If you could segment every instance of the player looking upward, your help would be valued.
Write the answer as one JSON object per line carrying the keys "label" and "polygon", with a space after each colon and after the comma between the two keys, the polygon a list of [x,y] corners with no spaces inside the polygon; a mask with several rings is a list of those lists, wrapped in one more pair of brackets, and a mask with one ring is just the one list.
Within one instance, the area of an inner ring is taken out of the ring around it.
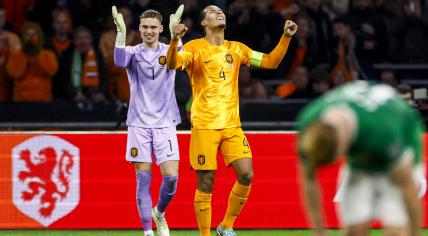
{"label": "player looking upward", "polygon": [[221,150],[226,166],[232,166],[235,171],[237,179],[230,193],[227,209],[223,221],[217,226],[217,234],[232,236],[237,234],[232,230],[235,220],[240,213],[248,198],[253,178],[252,156],[249,143],[241,128],[239,113],[238,72],[241,65],[253,66],[266,69],[274,69],[279,65],[287,50],[291,38],[297,30],[297,25],[291,21],[286,21],[283,34],[274,50],[268,54],[255,51],[240,42],[229,41],[224,39],[224,32],[226,25],[226,16],[219,7],[210,4],[201,13],[201,24],[206,32],[205,37],[190,41],[184,45],[184,50],[179,52],[177,46],[180,38],[184,36],[187,30],[186,26],[175,20],[175,16],[171,14],[172,30],[172,38],[167,57],[168,69],[186,69],[191,81],[193,103],[191,109],[191,124],[190,159],[191,167],[196,170],[197,182],[197,187],[194,198],[194,205],[200,236],[210,235],[211,221],[211,200],[215,171],[217,167],[217,151]]}

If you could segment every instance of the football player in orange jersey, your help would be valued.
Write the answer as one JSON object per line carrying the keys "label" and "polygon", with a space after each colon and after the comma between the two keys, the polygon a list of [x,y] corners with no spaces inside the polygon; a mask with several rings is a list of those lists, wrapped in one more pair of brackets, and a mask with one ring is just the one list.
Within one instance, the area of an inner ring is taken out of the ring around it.
{"label": "football player in orange jersey", "polygon": [[228,202],[228,207],[224,218],[217,228],[217,234],[221,236],[232,236],[237,234],[233,231],[233,224],[247,200],[251,187],[253,177],[252,156],[249,144],[241,128],[239,113],[238,74],[241,65],[253,66],[268,69],[274,69],[279,65],[287,50],[291,38],[297,30],[297,26],[294,22],[287,20],[284,27],[284,32],[279,42],[273,51],[268,54],[255,51],[241,43],[223,39],[226,25],[226,16],[218,6],[209,5],[201,13],[201,23],[206,33],[205,37],[190,41],[184,45],[184,50],[179,52],[177,46],[180,38],[184,36],[187,30],[186,26],[174,20],[175,16],[171,14],[171,42],[167,56],[168,69],[186,69],[191,81],[193,98],[193,103],[191,109],[191,121],[192,125],[190,147],[190,162],[197,175],[197,188],[194,199],[194,206],[200,234],[202,236],[209,236],[211,225],[211,198],[215,171],[217,167],[217,151],[220,150],[227,166],[232,166],[236,173],[237,179],[231,191]]}

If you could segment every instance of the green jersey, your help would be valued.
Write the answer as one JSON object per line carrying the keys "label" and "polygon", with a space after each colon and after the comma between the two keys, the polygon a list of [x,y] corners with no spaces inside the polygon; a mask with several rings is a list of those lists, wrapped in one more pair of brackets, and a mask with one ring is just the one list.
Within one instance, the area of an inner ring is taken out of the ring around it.
{"label": "green jersey", "polygon": [[393,88],[385,85],[377,84],[370,84],[366,82],[356,81],[342,86],[328,93],[307,105],[297,118],[299,132],[303,130],[314,121],[320,119],[323,113],[330,108],[341,106],[345,106],[353,112],[357,122],[356,130],[347,153],[348,163],[351,169],[358,169],[370,172],[377,171],[385,171],[393,164],[402,157],[403,152],[408,150],[413,151],[415,165],[421,161],[421,152],[423,125],[422,121],[417,112],[407,104]]}

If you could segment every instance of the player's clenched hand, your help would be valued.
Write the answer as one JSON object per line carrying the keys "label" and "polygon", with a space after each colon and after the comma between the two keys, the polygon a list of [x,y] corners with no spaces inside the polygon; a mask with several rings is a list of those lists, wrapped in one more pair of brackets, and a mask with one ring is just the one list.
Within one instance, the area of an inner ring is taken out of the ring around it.
{"label": "player's clenched hand", "polygon": [[284,34],[289,37],[292,37],[296,32],[298,28],[297,24],[290,20],[287,20],[285,23],[284,30]]}
{"label": "player's clenched hand", "polygon": [[179,39],[183,37],[187,31],[189,29],[183,24],[177,24],[173,30],[172,37],[174,39]]}
{"label": "player's clenched hand", "polygon": [[112,14],[114,21],[115,24],[119,33],[126,33],[126,28],[125,23],[123,17],[121,13],[118,13],[116,6],[112,6]]}
{"label": "player's clenched hand", "polygon": [[170,15],[170,17],[169,28],[171,33],[171,37],[175,38],[174,37],[174,34],[176,26],[180,23],[182,14],[184,9],[184,5],[182,3],[178,8],[176,12],[175,13]]}

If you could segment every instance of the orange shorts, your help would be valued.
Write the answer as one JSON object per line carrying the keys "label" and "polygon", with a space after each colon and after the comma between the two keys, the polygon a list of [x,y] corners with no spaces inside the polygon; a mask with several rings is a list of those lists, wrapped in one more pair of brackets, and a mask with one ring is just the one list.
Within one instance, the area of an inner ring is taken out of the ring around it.
{"label": "orange shorts", "polygon": [[190,152],[190,159],[191,167],[196,170],[217,170],[217,153],[219,149],[226,165],[229,166],[234,161],[243,158],[252,158],[250,146],[240,126],[235,128],[230,128],[217,130],[203,129],[191,129]]}

